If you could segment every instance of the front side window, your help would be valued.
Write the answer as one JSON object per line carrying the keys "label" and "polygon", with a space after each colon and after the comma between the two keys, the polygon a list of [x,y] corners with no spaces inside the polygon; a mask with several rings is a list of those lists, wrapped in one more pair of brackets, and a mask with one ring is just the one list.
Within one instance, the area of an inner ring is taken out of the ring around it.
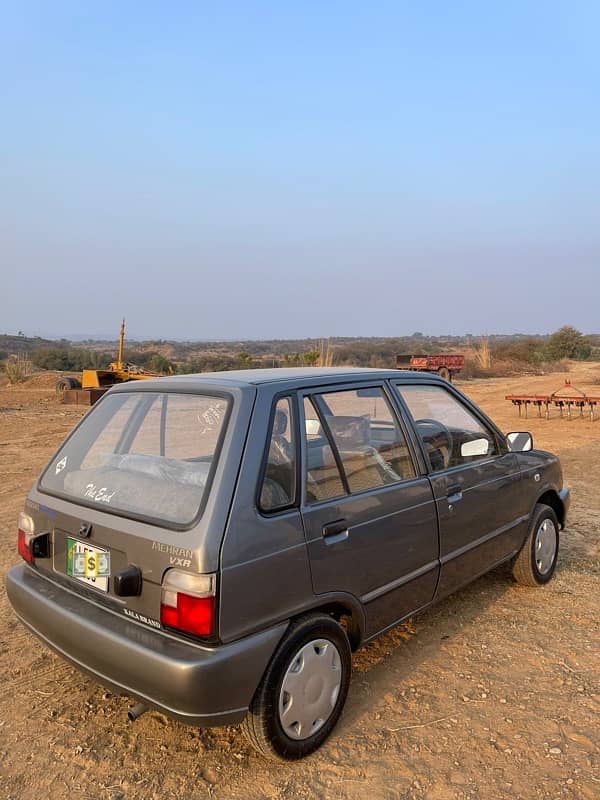
{"label": "front side window", "polygon": [[433,471],[438,471],[459,466],[492,457],[498,453],[495,435],[453,395],[443,387],[431,385],[398,385],[398,389],[408,408],[413,419]]}
{"label": "front side window", "polygon": [[65,444],[42,476],[40,486],[42,490],[65,496],[78,502],[135,517],[147,517],[178,526],[190,525],[198,513],[213,472],[225,426],[229,404],[226,398],[206,395],[147,392],[130,392],[111,395],[102,400],[82,422]]}
{"label": "front side window", "polygon": [[296,451],[294,435],[291,398],[283,398],[276,403],[270,432],[265,471],[260,494],[260,508],[267,512],[277,510],[291,505],[294,501],[296,477]]}

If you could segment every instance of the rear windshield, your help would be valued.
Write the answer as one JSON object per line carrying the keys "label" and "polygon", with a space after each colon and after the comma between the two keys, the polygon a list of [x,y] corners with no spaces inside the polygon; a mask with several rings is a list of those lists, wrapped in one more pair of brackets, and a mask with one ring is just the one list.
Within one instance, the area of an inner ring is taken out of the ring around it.
{"label": "rear windshield", "polygon": [[186,526],[194,520],[203,504],[216,463],[228,413],[228,401],[222,397],[192,394],[135,392],[110,395],[103,399],[82,422],[66,442],[43,474],[40,489],[83,503],[127,516],[153,519],[175,526]]}

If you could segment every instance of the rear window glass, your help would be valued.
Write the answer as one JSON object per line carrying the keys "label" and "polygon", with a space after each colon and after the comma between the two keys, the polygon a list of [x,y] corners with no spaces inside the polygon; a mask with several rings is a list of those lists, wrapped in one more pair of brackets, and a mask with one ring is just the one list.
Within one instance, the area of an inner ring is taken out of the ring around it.
{"label": "rear window glass", "polygon": [[137,392],[111,395],[102,400],[82,422],[46,470],[41,481],[41,488],[85,504],[135,517],[150,517],[177,526],[191,523],[201,507],[215,465],[228,411],[228,401],[222,397],[190,394]]}

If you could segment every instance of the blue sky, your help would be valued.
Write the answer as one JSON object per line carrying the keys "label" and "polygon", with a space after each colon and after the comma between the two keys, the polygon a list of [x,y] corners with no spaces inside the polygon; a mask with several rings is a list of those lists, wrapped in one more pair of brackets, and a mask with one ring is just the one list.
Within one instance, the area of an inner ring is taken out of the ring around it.
{"label": "blue sky", "polygon": [[5,3],[0,31],[0,274],[0,330],[48,334],[115,334],[124,315],[131,335],[171,338],[240,338],[429,333],[548,332],[564,324],[599,332],[600,220],[600,58],[597,45],[600,11],[598,3],[353,2],[243,2]]}

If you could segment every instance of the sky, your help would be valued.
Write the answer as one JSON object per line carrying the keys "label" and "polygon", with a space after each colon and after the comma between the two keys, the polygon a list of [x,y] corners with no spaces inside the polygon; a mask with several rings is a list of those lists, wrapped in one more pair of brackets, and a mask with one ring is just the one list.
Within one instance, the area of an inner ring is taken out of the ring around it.
{"label": "sky", "polygon": [[483,333],[547,333],[569,323],[586,332],[600,332],[600,53],[597,42],[600,8],[597,2],[373,2],[152,2],[22,2],[0,5],[0,333],[22,331],[29,335],[116,335],[123,315],[133,338],[228,339]]}

